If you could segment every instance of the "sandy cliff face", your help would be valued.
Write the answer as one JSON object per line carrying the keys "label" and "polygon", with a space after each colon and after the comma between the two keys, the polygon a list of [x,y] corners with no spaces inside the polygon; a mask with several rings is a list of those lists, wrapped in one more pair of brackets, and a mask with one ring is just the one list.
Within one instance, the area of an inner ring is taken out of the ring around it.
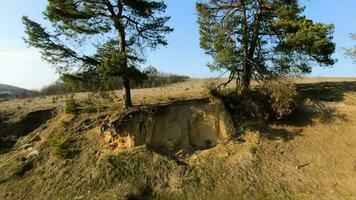
{"label": "sandy cliff face", "polygon": [[110,143],[113,148],[126,148],[143,145],[146,145],[161,153],[168,154],[175,153],[182,150],[189,152],[199,149],[203,149],[212,147],[225,140],[235,133],[235,129],[232,120],[223,103],[218,100],[203,99],[190,101],[180,102],[143,109],[129,113],[118,119],[111,120],[110,124],[112,128],[105,131],[105,135],[106,141]]}

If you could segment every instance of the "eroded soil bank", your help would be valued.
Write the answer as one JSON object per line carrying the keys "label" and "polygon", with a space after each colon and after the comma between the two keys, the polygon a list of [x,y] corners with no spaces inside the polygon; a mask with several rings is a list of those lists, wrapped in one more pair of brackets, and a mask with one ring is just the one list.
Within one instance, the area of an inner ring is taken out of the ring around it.
{"label": "eroded soil bank", "polygon": [[228,139],[235,133],[235,128],[230,115],[226,110],[222,102],[216,99],[201,99],[199,100],[181,101],[159,106],[154,106],[130,112],[110,120],[104,126],[103,131],[106,140],[112,148],[128,149],[135,146],[146,145],[160,153],[167,154],[176,153],[180,151],[191,152],[195,150],[209,148],[215,146],[219,143]]}

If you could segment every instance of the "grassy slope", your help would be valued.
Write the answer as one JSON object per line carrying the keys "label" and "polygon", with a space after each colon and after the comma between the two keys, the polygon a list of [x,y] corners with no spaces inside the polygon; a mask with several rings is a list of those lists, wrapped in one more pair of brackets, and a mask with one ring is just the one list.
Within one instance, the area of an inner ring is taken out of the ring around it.
{"label": "grassy slope", "polygon": [[[303,93],[307,98],[294,117],[283,122],[258,130],[246,132],[243,142],[234,140],[211,149],[200,151],[178,162],[141,147],[119,154],[111,151],[101,140],[99,128],[100,122],[105,116],[113,113],[120,107],[116,104],[106,112],[94,114],[70,115],[61,113],[33,133],[20,139],[16,147],[38,134],[42,141],[34,142],[31,149],[12,151],[0,155],[0,198],[7,199],[121,199],[139,199],[143,197],[157,199],[356,199],[356,193],[356,110],[356,82],[340,83],[341,79],[333,79],[334,83],[324,84],[317,83],[324,80],[308,79],[299,82],[315,84],[307,85]],[[205,81],[199,80],[163,88],[134,90],[134,101],[143,104],[180,99],[195,98],[202,95]],[[17,100],[0,104],[0,110],[15,110],[19,114],[45,107],[61,107],[63,100],[59,99],[52,103],[52,96],[45,99]],[[83,130],[83,122],[89,118],[94,127]],[[27,156],[35,150],[39,151],[39,155]],[[83,98],[88,94],[77,94],[78,98]],[[20,104],[21,108],[16,107]]]}

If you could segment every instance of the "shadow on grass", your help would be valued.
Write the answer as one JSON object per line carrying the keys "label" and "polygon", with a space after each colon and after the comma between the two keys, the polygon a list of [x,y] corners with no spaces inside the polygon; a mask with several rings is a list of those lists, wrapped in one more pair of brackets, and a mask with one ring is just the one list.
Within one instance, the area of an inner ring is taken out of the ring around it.
{"label": "shadow on grass", "polygon": [[346,121],[348,120],[346,115],[338,112],[337,108],[333,105],[327,102],[315,101],[309,101],[304,99],[298,102],[294,112],[288,117],[282,120],[275,122],[275,124],[280,125],[285,125],[297,127],[304,127],[309,125],[313,125],[317,121],[323,124],[329,124],[335,121]]}
{"label": "shadow on grass", "polygon": [[299,129],[290,130],[283,128],[273,128],[269,126],[261,128],[259,130],[261,136],[269,140],[279,140],[281,139],[286,142],[292,140],[296,137],[303,136],[301,133],[302,131],[303,130],[299,128]]}
{"label": "shadow on grass", "polygon": [[295,110],[289,117],[279,121],[272,122],[272,124],[284,126],[289,126],[294,127],[293,129],[277,128],[272,128],[269,126],[258,129],[263,137],[271,140],[282,139],[285,141],[293,140],[295,137],[302,136],[301,132],[303,127],[312,125],[316,122],[324,124],[330,124],[336,121],[347,121],[347,116],[339,112],[332,103],[343,101],[346,92],[356,92],[356,82],[321,82],[323,83],[299,84],[297,85],[298,93],[298,97]]}
{"label": "shadow on grass", "polygon": [[299,95],[303,98],[308,98],[312,100],[324,101],[331,102],[339,102],[343,100],[346,92],[356,92],[356,81],[346,81],[344,82],[324,82],[318,83],[298,84],[297,86]]}
{"label": "shadow on grass", "polygon": [[315,118],[320,123],[326,124],[331,123],[337,120],[347,121],[346,115],[339,113],[335,106],[331,103],[341,102],[345,98],[345,93],[350,92],[356,92],[356,82],[321,82],[323,83],[301,84],[297,84],[298,94],[298,98],[296,107],[294,113],[290,116],[282,120],[277,122],[277,124],[284,125],[288,125],[298,127],[303,127],[308,125],[312,125],[315,121]]}
{"label": "shadow on grass", "polygon": [[142,186],[137,193],[129,194],[127,197],[128,200],[145,200],[154,199],[153,189],[152,186],[147,184],[147,185]]}

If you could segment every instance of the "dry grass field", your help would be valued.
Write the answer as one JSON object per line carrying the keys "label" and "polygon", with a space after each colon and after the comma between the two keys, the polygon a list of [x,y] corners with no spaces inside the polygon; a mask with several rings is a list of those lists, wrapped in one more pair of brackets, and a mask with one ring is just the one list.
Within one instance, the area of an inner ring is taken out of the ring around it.
{"label": "dry grass field", "polygon": [[[143,146],[120,152],[111,150],[103,141],[100,131],[100,126],[103,119],[121,111],[121,91],[116,92],[113,101],[105,102],[108,108],[101,112],[75,115],[63,113],[66,96],[52,96],[21,99],[0,103],[0,112],[8,116],[4,123],[12,123],[23,130],[20,139],[8,149],[0,154],[0,199],[299,199],[352,200],[356,198],[356,78],[307,78],[294,80],[299,86],[303,100],[295,112],[290,118],[260,127],[247,130],[241,137],[231,139],[211,148],[195,151],[178,159],[173,159]],[[138,89],[133,90],[133,101],[136,106],[172,102],[179,100],[198,99],[208,96],[207,85],[213,80],[197,79],[160,88]],[[43,123],[28,130],[15,121],[26,122],[26,125],[35,123],[35,118],[43,118]],[[53,116],[47,116],[38,112],[27,118],[21,117],[27,113],[52,108]],[[82,93],[74,95],[78,99],[84,99],[93,94]],[[91,126],[85,126],[89,121]]]}
{"label": "dry grass field", "polygon": [[[227,80],[225,79],[192,79],[185,82],[169,85],[164,87],[156,88],[133,89],[132,92],[133,101],[135,105],[141,105],[162,103],[177,100],[192,99],[201,98],[207,96],[208,92],[207,88],[210,83],[221,83]],[[63,106],[65,101],[69,95],[61,95],[57,96],[48,96],[32,98],[19,99],[0,103],[0,111],[13,110],[19,109],[32,110],[43,108],[50,108]],[[300,84],[304,83],[339,82],[351,82],[356,81],[356,78],[336,78],[315,77],[311,78],[297,78],[292,81]],[[114,106],[120,106],[122,103],[122,91],[116,91],[115,94],[117,98],[114,103]],[[83,99],[92,95],[88,93],[76,93],[74,98]],[[230,83],[230,87],[233,87],[234,83]]]}

